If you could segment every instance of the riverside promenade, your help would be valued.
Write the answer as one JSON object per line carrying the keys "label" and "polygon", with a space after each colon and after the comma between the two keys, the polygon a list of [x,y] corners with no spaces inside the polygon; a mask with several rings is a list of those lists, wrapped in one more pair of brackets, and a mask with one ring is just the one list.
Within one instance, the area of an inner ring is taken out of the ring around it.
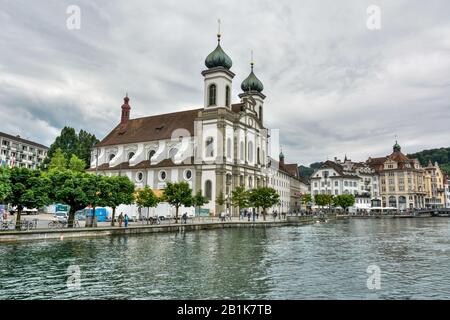
{"label": "riverside promenade", "polygon": [[127,227],[109,226],[103,226],[87,228],[85,227],[69,229],[53,229],[41,228],[25,231],[17,231],[13,230],[0,232],[0,243],[5,242],[44,240],[60,240],[85,237],[121,236],[175,232],[183,232],[230,228],[260,228],[277,227],[291,225],[297,225],[315,223],[318,218],[311,217],[289,217],[286,219],[274,219],[268,216],[266,222],[260,217],[257,221],[240,220],[235,218],[230,221],[221,222],[216,218],[208,218],[195,221],[191,221],[186,224],[182,223],[167,223],[158,225],[136,224]]}

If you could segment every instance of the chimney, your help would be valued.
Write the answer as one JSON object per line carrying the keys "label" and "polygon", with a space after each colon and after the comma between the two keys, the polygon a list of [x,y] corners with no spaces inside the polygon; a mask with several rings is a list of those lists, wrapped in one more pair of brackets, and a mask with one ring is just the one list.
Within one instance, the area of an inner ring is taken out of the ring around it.
{"label": "chimney", "polygon": [[131,108],[128,103],[129,101],[128,95],[126,93],[126,97],[124,99],[124,103],[121,108],[122,109],[121,120],[121,124],[126,124],[128,121],[130,117],[130,112]]}

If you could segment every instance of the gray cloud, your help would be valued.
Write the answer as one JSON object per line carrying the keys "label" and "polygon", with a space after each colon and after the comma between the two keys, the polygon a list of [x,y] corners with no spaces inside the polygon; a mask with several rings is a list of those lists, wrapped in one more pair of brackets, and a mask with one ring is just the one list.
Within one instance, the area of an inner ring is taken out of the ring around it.
{"label": "gray cloud", "polygon": [[[255,51],[255,72],[265,85],[265,120],[268,127],[281,129],[281,142],[288,161],[306,164],[346,154],[355,160],[388,154],[397,134],[405,152],[449,145],[450,87],[450,26],[448,1],[376,1],[381,8],[382,28],[378,32],[366,29],[366,8],[373,2],[364,0],[244,1],[101,1],[1,0],[0,20],[0,130],[50,144],[63,126],[69,125],[90,131],[102,138],[118,123],[123,95],[129,92],[134,117],[200,107],[203,102],[203,86],[201,72],[206,55],[215,48],[216,18],[222,18],[223,47],[233,60],[233,70],[236,74],[233,91],[236,103],[242,80],[248,75],[250,50]],[[81,30],[67,30],[66,25],[66,7],[73,4],[81,7]]]}

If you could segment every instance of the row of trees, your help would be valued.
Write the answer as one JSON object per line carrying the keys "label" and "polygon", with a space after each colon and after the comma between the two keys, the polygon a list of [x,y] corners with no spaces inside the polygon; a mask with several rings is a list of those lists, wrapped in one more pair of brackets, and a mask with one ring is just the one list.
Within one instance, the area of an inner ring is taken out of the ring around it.
{"label": "row of trees", "polygon": [[[136,191],[134,183],[125,176],[100,176],[83,172],[72,166],[62,165],[64,162],[53,157],[52,162],[57,162],[61,164],[54,167],[50,166],[50,170],[46,172],[24,168],[0,168],[0,202],[9,204],[17,208],[16,229],[20,229],[21,214],[24,208],[41,208],[52,203],[62,203],[70,206],[68,221],[68,226],[72,228],[76,212],[90,206],[95,214],[95,207],[111,207],[113,210],[111,222],[113,226],[118,205],[135,203],[141,208],[156,207],[159,202],[167,202],[176,209],[176,223],[178,222],[179,208],[183,206],[191,206],[200,207],[209,202],[200,191],[193,195],[192,190],[186,182],[172,183],[167,184],[161,197],[157,197],[153,191],[147,187]],[[274,189],[265,187],[247,191],[239,186],[233,193],[232,200],[234,206],[241,208],[254,207],[263,209],[264,220],[267,208],[279,203],[279,196]]]}
{"label": "row of trees", "polygon": [[314,199],[310,194],[305,194],[301,196],[301,201],[304,205],[314,202],[317,206],[326,207],[331,207],[331,206],[344,208],[342,209],[346,210],[350,207],[354,205],[355,201],[354,195],[348,194],[339,195],[335,196],[328,194],[320,194],[314,195]]}
{"label": "row of trees", "polygon": [[[239,186],[235,188],[232,192],[231,198],[231,202],[233,206],[239,208],[239,210],[250,207],[255,208],[259,208],[263,209],[263,219],[266,220],[267,209],[274,206],[278,205],[280,203],[280,199],[279,195],[273,188],[267,187],[262,187],[254,189],[249,190],[245,190],[245,188]],[[219,205],[222,204],[218,202]]]}

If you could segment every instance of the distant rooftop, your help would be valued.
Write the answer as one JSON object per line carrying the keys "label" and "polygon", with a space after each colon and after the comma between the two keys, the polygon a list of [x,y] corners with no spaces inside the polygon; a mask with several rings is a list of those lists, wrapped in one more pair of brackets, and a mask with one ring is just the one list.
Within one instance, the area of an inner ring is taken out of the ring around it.
{"label": "distant rooftop", "polygon": [[8,139],[11,140],[26,144],[34,146],[40,148],[48,150],[49,148],[46,146],[29,140],[21,138],[19,135],[15,136],[11,135],[6,133],[0,132],[0,137],[3,137]]}

